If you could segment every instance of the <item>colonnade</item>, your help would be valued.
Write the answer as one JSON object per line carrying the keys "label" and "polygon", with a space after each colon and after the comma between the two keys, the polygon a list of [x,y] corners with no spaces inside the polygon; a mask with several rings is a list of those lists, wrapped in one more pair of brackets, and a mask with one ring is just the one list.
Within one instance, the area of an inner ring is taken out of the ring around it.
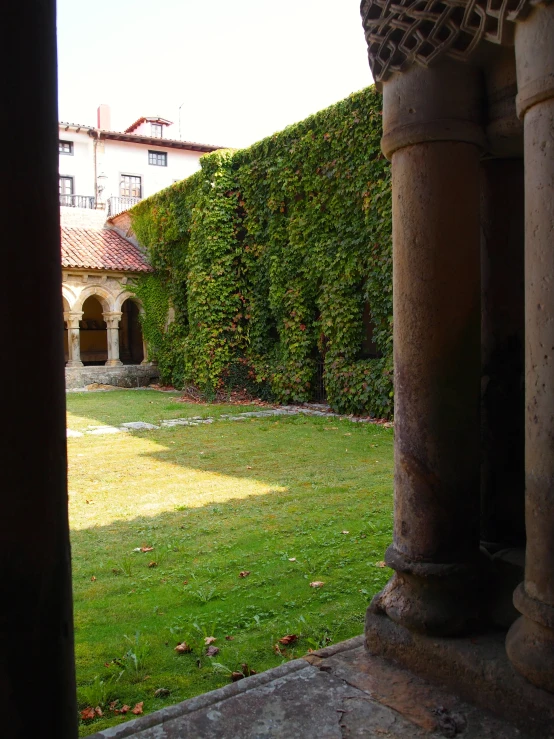
{"label": "colonnade", "polygon": [[[64,311],[64,321],[67,326],[68,339],[67,343],[68,357],[66,367],[84,367],[83,363],[81,359],[80,338],[80,323],[83,318],[83,311],[68,310],[70,311]],[[103,319],[107,326],[107,360],[104,366],[119,366],[123,364],[120,358],[120,343],[119,339],[120,323],[123,313],[120,311],[103,311],[102,314]],[[141,364],[148,364],[146,341],[143,338],[143,359]]]}
{"label": "colonnade", "polygon": [[[392,161],[395,402],[395,505],[394,538],[385,558],[395,575],[369,607],[412,631],[440,636],[461,635],[487,621],[487,597],[496,551],[526,543],[524,580],[515,591],[514,603],[521,616],[510,626],[505,651],[514,667],[535,685],[554,692],[554,3],[505,2],[499,10],[480,0],[446,4],[444,13],[422,23],[419,3],[406,0],[394,5],[379,0],[363,0],[362,9],[371,66],[383,92],[383,152]],[[501,409],[506,407],[513,409],[508,419]],[[454,16],[455,6],[467,11]]]}

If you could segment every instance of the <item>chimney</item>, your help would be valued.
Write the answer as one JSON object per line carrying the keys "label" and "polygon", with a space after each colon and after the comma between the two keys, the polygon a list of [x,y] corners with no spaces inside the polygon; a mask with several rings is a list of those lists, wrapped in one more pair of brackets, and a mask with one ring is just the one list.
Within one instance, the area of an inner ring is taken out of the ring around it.
{"label": "chimney", "polygon": [[110,106],[106,104],[102,104],[98,107],[97,114],[97,127],[102,130],[111,130],[111,115]]}

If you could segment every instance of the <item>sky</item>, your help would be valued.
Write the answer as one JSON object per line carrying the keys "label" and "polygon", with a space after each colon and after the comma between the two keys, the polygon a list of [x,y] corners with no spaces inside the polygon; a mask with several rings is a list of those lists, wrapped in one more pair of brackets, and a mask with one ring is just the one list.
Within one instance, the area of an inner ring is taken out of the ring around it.
{"label": "sky", "polygon": [[[100,103],[110,104],[112,129],[123,130],[141,116],[159,116],[175,122],[167,132],[167,137],[237,148],[247,146],[338,101],[372,83],[359,11],[359,0],[96,0],[91,3],[80,0],[58,0],[58,48],[59,120],[96,126],[96,109]],[[181,133],[179,137],[179,109],[180,105]]]}

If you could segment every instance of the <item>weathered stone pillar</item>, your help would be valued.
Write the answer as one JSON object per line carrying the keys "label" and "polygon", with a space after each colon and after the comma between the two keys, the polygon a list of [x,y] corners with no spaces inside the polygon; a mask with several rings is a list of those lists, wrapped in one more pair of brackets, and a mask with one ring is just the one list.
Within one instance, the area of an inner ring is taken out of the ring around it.
{"label": "weathered stone pillar", "polygon": [[534,684],[554,693],[554,5],[534,9],[527,19],[517,24],[515,40],[518,87],[517,108],[524,122],[525,184],[525,260],[526,400],[525,458],[526,470],[526,530],[527,534],[525,580],[515,591],[514,604],[523,615],[511,626],[506,643],[508,656],[518,671]]}
{"label": "weathered stone pillar", "polygon": [[80,330],[79,323],[82,318],[83,313],[82,312],[68,312],[64,314],[64,319],[66,320],[68,328],[68,350],[69,358],[66,367],[82,367],[83,365],[80,356]]}
{"label": "weathered stone pillar", "polygon": [[488,159],[481,166],[482,280],[482,450],[481,481],[481,539],[491,551],[525,544],[524,499],[524,289],[524,186],[523,158],[509,159]]}
{"label": "weathered stone pillar", "polygon": [[395,509],[394,540],[384,559],[396,572],[382,593],[375,597],[369,612],[382,612],[411,630],[435,634],[454,634],[463,631],[479,612],[479,593],[476,587],[479,553],[480,407],[480,228],[479,217],[480,175],[479,160],[484,138],[480,117],[482,103],[481,76],[473,67],[447,61],[427,69],[415,66],[384,81],[383,150],[392,159],[395,404]]}
{"label": "weathered stone pillar", "polygon": [[[73,647],[73,627],[67,485],[63,333],[60,325],[63,314],[58,189],[58,140],[56,40],[56,5],[54,0],[31,0],[27,3],[12,3],[2,9],[6,32],[0,45],[1,68],[11,70],[0,79],[0,98],[5,112],[0,118],[0,139],[5,142],[13,141],[14,131],[25,145],[4,147],[0,183],[0,218],[2,225],[2,260],[7,275],[0,297],[2,315],[13,315],[17,305],[17,320],[4,321],[3,344],[10,363],[10,389],[3,397],[2,410],[10,428],[0,448],[0,540],[3,546],[0,561],[1,600],[0,617],[0,734],[3,739],[72,739],[78,737]],[[33,710],[31,696],[50,709]],[[40,391],[31,391],[40,376]]]}
{"label": "weathered stone pillar", "polygon": [[117,366],[122,365],[119,354],[119,323],[121,319],[122,313],[117,311],[111,311],[109,312],[104,312],[103,317],[107,324],[107,340],[108,358],[106,362],[106,366]]}

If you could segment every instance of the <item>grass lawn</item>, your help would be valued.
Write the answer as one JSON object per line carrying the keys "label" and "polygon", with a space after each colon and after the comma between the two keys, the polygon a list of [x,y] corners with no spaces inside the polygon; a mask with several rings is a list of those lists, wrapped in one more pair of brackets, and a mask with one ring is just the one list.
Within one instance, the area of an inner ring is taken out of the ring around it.
{"label": "grass lawn", "polygon": [[[243,663],[260,672],[315,648],[362,633],[366,603],[390,576],[381,561],[392,530],[392,429],[323,418],[293,416],[232,421],[218,420],[214,424],[69,439],[69,491],[73,560],[76,656],[79,708],[101,706],[104,716],[80,723],[81,737],[135,716],[115,714],[108,704],[117,700],[116,708],[142,703],[146,713],[228,683],[231,671],[240,671]],[[237,413],[246,408],[173,404],[167,395],[152,391],[116,391],[68,395],[68,426],[73,429],[138,420],[151,421],[187,415],[217,416],[223,412]],[[219,654],[206,656],[205,637],[215,637]],[[185,640],[193,651],[179,655],[174,647]],[[287,634],[298,635],[288,646],[274,647]],[[319,588],[309,587],[314,580],[325,583]]]}

